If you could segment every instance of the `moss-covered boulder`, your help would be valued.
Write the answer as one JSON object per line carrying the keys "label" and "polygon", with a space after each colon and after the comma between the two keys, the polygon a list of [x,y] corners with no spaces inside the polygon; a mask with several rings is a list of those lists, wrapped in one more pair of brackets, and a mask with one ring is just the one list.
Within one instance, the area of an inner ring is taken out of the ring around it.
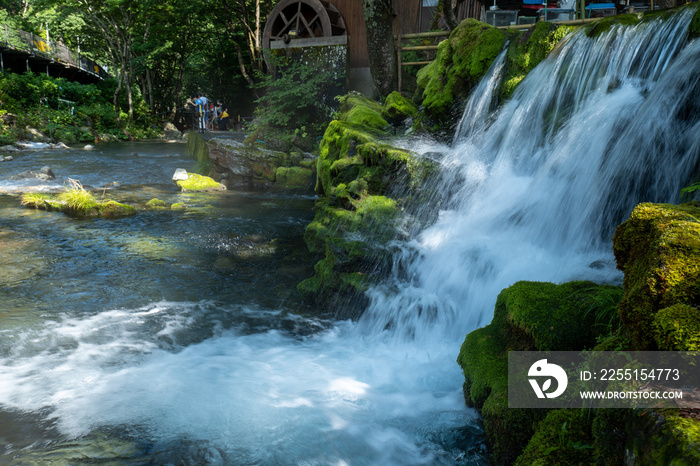
{"label": "moss-covered boulder", "polygon": [[436,59],[430,64],[419,71],[417,77],[419,87],[423,89],[422,100],[425,111],[432,118],[439,121],[451,116],[451,110],[455,104],[467,97],[472,88],[486,72],[493,61],[503,48],[506,41],[506,34],[491,26],[473,19],[466,19],[457,28],[453,30],[449,38],[439,44]]}
{"label": "moss-covered boulder", "polygon": [[458,117],[463,107],[463,103],[508,42],[509,46],[506,58],[504,77],[498,94],[501,99],[508,99],[516,87],[528,73],[548,55],[553,49],[573,28],[546,22],[540,22],[525,31],[515,30],[502,31],[473,19],[466,19],[452,32],[449,38],[439,44],[435,60],[418,71],[417,78],[418,88],[414,100],[422,102],[424,112],[418,116],[418,127],[427,128],[433,131],[439,131],[451,125]]}
{"label": "moss-covered boulder", "polygon": [[408,118],[416,118],[418,114],[418,109],[410,100],[395,91],[390,94],[387,97],[382,107],[381,114],[385,120],[393,124],[400,124]]}
{"label": "moss-covered boulder", "polygon": [[187,173],[188,176],[186,180],[177,180],[176,183],[182,191],[217,191],[226,190],[225,186],[209,177],[193,173]]}
{"label": "moss-covered boulder", "polygon": [[[314,220],[306,229],[305,238],[310,251],[320,259],[315,268],[314,276],[302,282],[298,288],[304,297],[324,307],[354,312],[365,307],[364,291],[389,265],[388,242],[394,238],[401,208],[409,196],[421,187],[421,181],[430,171],[430,166],[407,151],[394,148],[385,141],[390,134],[384,130],[388,123],[381,116],[382,107],[378,103],[354,93],[343,98],[339,119],[330,123],[322,140],[317,165],[317,179],[315,189],[319,197],[315,205],[316,214]],[[400,198],[389,196],[390,191],[397,192],[400,185],[405,187],[405,196]]]}
{"label": "moss-covered boulder", "polygon": [[557,285],[550,283],[521,281],[500,292],[497,300],[494,320],[505,332],[511,348],[515,346],[520,350],[557,351],[575,351],[595,346],[597,337],[609,333],[609,319],[615,319],[617,312],[617,305],[623,294],[621,287],[601,285],[585,281],[576,281]]}
{"label": "moss-covered boulder", "polygon": [[[665,347],[695,346],[695,342],[678,340],[685,338],[682,330],[673,330],[677,322],[697,323],[697,313],[700,306],[700,203],[695,202],[678,206],[665,204],[639,204],[627,220],[617,228],[613,240],[614,251],[618,268],[624,272],[624,297],[620,304],[620,317],[631,335],[634,348],[639,350],[658,349],[660,342]],[[689,307],[667,309],[682,303]],[[657,316],[662,309],[666,311]]]}
{"label": "moss-covered boulder", "polygon": [[676,304],[667,308],[660,310],[654,317],[653,323],[654,339],[659,349],[665,351],[700,351],[700,312],[697,308],[684,304]]}
{"label": "moss-covered boulder", "polygon": [[539,350],[563,351],[591,348],[595,345],[597,337],[610,331],[608,321],[610,313],[615,313],[622,291],[619,287],[600,285],[585,281],[577,281],[557,285],[550,283],[522,281],[503,290],[498,296],[492,323],[467,335],[457,359],[465,375],[464,392],[467,404],[478,408],[483,416],[486,435],[495,460],[499,464],[511,464],[519,456],[536,430],[536,424],[546,415],[546,410],[522,409],[510,409],[507,402],[508,388],[507,351],[512,350],[518,351]]}

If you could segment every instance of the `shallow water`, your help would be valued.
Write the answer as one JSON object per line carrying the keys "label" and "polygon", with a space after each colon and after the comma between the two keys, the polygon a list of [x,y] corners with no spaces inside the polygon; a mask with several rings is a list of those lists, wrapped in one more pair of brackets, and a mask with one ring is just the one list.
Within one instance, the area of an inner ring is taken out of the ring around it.
{"label": "shallow water", "polygon": [[295,284],[312,274],[313,263],[302,240],[303,230],[313,216],[313,197],[239,192],[209,193],[179,193],[170,179],[176,167],[191,168],[182,144],[138,143],[99,146],[95,151],[74,150],[15,154],[15,161],[0,164],[0,190],[25,190],[27,186],[6,180],[14,173],[51,166],[58,179],[41,189],[56,189],[72,177],[93,188],[117,181],[119,188],[96,191],[98,195],[141,206],[154,196],[169,203],[185,202],[187,211],[150,210],[122,219],[73,219],[65,215],[22,208],[17,195],[0,193],[0,462],[99,461],[134,464],[428,464],[483,464],[482,435],[476,414],[464,406],[454,344],[426,347],[363,331],[356,323],[321,316],[298,300]]}

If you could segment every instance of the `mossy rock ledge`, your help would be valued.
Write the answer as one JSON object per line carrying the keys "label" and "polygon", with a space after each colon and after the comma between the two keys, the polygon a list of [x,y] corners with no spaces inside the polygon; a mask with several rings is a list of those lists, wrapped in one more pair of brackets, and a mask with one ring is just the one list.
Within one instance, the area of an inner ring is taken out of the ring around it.
{"label": "mossy rock ledge", "polygon": [[453,30],[448,39],[440,42],[435,60],[418,71],[417,76],[417,88],[412,100],[422,103],[423,111],[416,120],[413,129],[425,129],[435,132],[445,132],[448,136],[452,135],[450,125],[457,121],[464,107],[464,103],[474,87],[486,73],[493,62],[508,42],[509,46],[506,58],[505,75],[498,94],[501,99],[507,99],[524,76],[549,54],[557,43],[574,28],[546,22],[539,22],[526,31],[503,31],[473,19],[465,19]]}
{"label": "mossy rock ledge", "polygon": [[497,299],[492,323],[468,334],[457,359],[465,375],[464,392],[467,404],[480,410],[483,417],[485,432],[494,460],[497,464],[513,464],[526,447],[537,430],[537,425],[547,414],[546,410],[508,408],[507,351],[567,351],[594,347],[598,337],[608,329],[596,323],[596,312],[612,298],[614,304],[622,296],[622,290],[618,287],[583,281],[572,282],[556,285],[551,283],[522,281],[502,290]]}
{"label": "mossy rock ledge", "polygon": [[[596,285],[589,282],[574,282],[557,285],[545,283],[519,282],[502,291],[497,300],[492,323],[468,334],[459,354],[458,361],[465,375],[464,391],[467,404],[478,408],[482,414],[488,443],[497,464],[536,465],[559,464],[605,464],[700,465],[700,424],[690,412],[673,409],[599,409],[586,411],[577,409],[540,411],[507,408],[507,352],[527,350],[662,350],[697,351],[700,347],[700,202],[677,205],[640,203],[616,232],[612,241],[618,268],[624,272],[623,288]],[[610,316],[618,299],[617,312],[621,321],[613,325],[601,325],[600,315]]]}
{"label": "mossy rock ledge", "polygon": [[188,136],[187,154],[197,159],[197,171],[206,174],[213,179],[218,180],[229,189],[236,188],[258,190],[274,189],[300,191],[311,193],[315,182],[315,156],[310,153],[297,151],[288,152],[273,150],[263,147],[262,143],[250,144],[228,137],[216,137],[206,140],[200,133],[190,132]]}
{"label": "mossy rock ledge", "polygon": [[[382,105],[355,93],[343,97],[339,118],[331,122],[325,132],[316,166],[317,175],[315,189],[318,196],[315,206],[315,219],[306,227],[305,238],[309,251],[320,259],[315,266],[315,275],[299,284],[298,289],[304,298],[337,315],[353,316],[366,307],[367,301],[364,291],[390,268],[389,242],[397,236],[397,228],[402,220],[401,210],[411,198],[424,188],[424,178],[434,171],[433,166],[407,151],[392,147],[387,141],[391,133],[391,126],[382,116]],[[391,193],[402,192],[400,196]]]}
{"label": "mossy rock ledge", "polygon": [[637,206],[627,220],[617,228],[613,238],[613,246],[618,268],[624,272],[624,286],[625,294],[620,304],[620,315],[630,335],[634,350],[700,350],[700,337],[697,333],[700,328],[700,238],[700,202],[677,205],[644,203]]}

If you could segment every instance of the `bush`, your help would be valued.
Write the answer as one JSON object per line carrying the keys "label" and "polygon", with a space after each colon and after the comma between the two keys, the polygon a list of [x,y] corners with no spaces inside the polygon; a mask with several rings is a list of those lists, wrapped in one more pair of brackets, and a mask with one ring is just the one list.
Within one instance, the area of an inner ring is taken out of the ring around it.
{"label": "bush", "polygon": [[251,128],[251,132],[269,131],[270,128],[289,133],[302,129],[305,136],[310,135],[314,137],[322,134],[337,105],[334,97],[342,92],[341,84],[344,79],[344,74],[327,66],[317,65],[312,57],[276,57],[276,72],[272,75],[260,76],[261,82],[258,88],[264,91],[264,95],[256,101],[255,118]]}

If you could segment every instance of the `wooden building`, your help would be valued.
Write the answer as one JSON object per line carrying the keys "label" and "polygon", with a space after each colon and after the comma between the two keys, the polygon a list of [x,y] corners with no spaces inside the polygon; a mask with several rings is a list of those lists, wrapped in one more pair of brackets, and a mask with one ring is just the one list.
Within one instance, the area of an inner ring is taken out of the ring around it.
{"label": "wooden building", "polygon": [[[281,0],[270,14],[267,20],[264,33],[264,48],[271,49],[323,46],[336,46],[347,47],[347,72],[349,89],[373,95],[373,88],[369,67],[365,25],[362,0]],[[434,22],[438,0],[391,0],[395,14],[394,25],[394,34],[402,34],[421,32],[429,30]],[[482,3],[476,0],[452,0],[458,20],[477,14],[481,15]],[[443,22],[438,19],[437,24],[444,26]]]}

